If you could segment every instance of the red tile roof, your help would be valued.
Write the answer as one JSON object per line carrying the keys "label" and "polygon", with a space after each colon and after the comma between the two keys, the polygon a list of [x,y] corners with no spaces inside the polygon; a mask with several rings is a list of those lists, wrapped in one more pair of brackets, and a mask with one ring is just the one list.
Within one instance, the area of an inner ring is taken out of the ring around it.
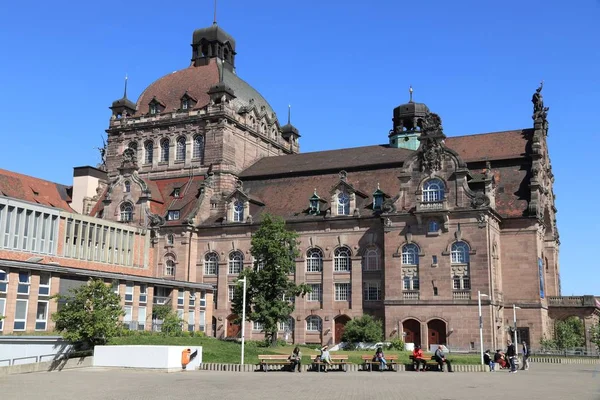
{"label": "red tile roof", "polygon": [[461,136],[448,137],[445,142],[446,146],[456,151],[467,162],[521,158],[525,156],[527,152],[527,145],[533,134],[533,129],[516,130]]}
{"label": "red tile roof", "polygon": [[75,212],[69,205],[71,199],[69,193],[71,187],[6,170],[0,169],[0,195],[39,204],[57,208],[70,212]]}
{"label": "red tile roof", "polygon": [[[167,221],[167,224],[180,224],[182,220],[186,219],[196,207],[200,189],[204,180],[204,176],[195,176],[191,177],[173,178],[166,179],[154,180],[147,182],[152,194],[152,198],[151,209],[153,213],[165,217],[170,210],[176,211],[180,211],[180,220],[176,221]],[[155,201],[155,193],[160,193],[161,201]],[[173,195],[176,188],[180,191],[179,197],[174,197]]]}

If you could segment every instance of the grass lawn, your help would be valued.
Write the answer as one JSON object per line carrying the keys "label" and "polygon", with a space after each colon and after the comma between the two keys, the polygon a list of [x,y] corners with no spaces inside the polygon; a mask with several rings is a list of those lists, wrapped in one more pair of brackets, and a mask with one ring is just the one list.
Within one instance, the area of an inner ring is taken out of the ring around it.
{"label": "grass lawn", "polygon": [[[127,337],[119,337],[111,339],[109,344],[114,345],[166,345],[189,346],[203,346],[203,361],[209,363],[240,363],[241,344],[237,342],[224,341],[209,337],[177,337],[155,336],[129,336]],[[245,347],[245,364],[257,364],[259,355],[272,354],[291,354],[294,346],[280,346],[271,348],[259,347],[258,342],[247,341]],[[479,354],[450,354],[448,358],[455,364],[480,364]],[[332,355],[339,354],[348,354],[350,363],[361,364],[361,355],[371,355],[375,352],[369,350],[360,350],[356,351],[339,351],[331,352]],[[303,356],[303,364],[311,364],[311,356],[319,353],[317,346],[300,346]],[[409,352],[389,350],[383,353],[390,355],[398,355],[400,363],[410,364]]]}

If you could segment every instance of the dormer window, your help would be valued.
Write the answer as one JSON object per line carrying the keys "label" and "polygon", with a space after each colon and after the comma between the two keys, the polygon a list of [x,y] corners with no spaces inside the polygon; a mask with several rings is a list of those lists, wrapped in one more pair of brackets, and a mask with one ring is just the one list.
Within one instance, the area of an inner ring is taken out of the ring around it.
{"label": "dormer window", "polygon": [[183,96],[180,99],[180,109],[183,110],[190,110],[194,107],[197,102],[197,100],[192,97],[186,92],[185,92]]}
{"label": "dormer window", "polygon": [[169,210],[167,216],[167,220],[170,221],[179,220],[180,216],[180,211],[178,210]]}
{"label": "dormer window", "polygon": [[150,106],[150,114],[153,115],[157,114],[159,113],[159,109],[157,104],[155,103],[151,103]]}
{"label": "dormer window", "polygon": [[175,188],[173,192],[173,197],[178,198],[180,197],[180,188]]}
{"label": "dormer window", "polygon": [[154,115],[159,114],[164,107],[164,104],[163,104],[158,100],[154,97],[149,104],[149,111],[150,115]]}
{"label": "dormer window", "polygon": [[184,98],[181,103],[181,108],[182,110],[186,110],[190,108],[189,101],[189,99],[185,98]]}
{"label": "dormer window", "polygon": [[320,214],[320,204],[321,198],[316,194],[316,188],[312,196],[310,197],[309,202],[309,214],[313,215],[317,215]]}
{"label": "dormer window", "polygon": [[377,189],[373,194],[373,210],[376,211],[381,211],[382,209],[384,197],[385,195],[383,191],[381,191],[378,183]]}

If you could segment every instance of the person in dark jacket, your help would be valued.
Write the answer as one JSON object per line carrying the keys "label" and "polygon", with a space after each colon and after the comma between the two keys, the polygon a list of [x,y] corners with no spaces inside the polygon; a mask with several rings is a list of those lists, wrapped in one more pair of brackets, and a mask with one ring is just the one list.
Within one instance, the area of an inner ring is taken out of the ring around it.
{"label": "person in dark jacket", "polygon": [[448,372],[453,372],[452,370],[451,363],[447,360],[443,351],[443,347],[439,346],[437,350],[436,350],[434,354],[434,358],[438,363],[440,372],[443,372],[443,368],[444,362],[447,366]]}
{"label": "person in dark jacket", "polygon": [[489,349],[485,351],[484,356],[484,364],[489,366],[490,372],[494,372],[494,368],[495,364],[490,355],[490,351]]}
{"label": "person in dark jacket", "polygon": [[522,344],[523,363],[522,370],[528,370],[529,368],[529,363],[528,359],[530,355],[530,350],[526,342],[524,340]]}
{"label": "person in dark jacket", "polygon": [[510,373],[516,373],[516,355],[517,357],[516,350],[515,346],[509,339],[508,344],[506,355],[509,361],[511,370],[510,369]]}

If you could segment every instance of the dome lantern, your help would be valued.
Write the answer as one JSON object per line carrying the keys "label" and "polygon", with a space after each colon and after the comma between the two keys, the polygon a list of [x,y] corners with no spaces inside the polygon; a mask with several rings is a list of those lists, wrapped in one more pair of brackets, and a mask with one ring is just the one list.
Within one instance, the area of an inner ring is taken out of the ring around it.
{"label": "dome lantern", "polygon": [[413,101],[413,91],[412,86],[409,89],[410,97],[408,103],[400,105],[393,110],[393,127],[389,134],[389,143],[391,147],[401,148],[405,148],[413,150],[417,150],[419,143],[418,138],[421,132],[423,119],[429,111],[428,107],[422,103],[417,103]]}

